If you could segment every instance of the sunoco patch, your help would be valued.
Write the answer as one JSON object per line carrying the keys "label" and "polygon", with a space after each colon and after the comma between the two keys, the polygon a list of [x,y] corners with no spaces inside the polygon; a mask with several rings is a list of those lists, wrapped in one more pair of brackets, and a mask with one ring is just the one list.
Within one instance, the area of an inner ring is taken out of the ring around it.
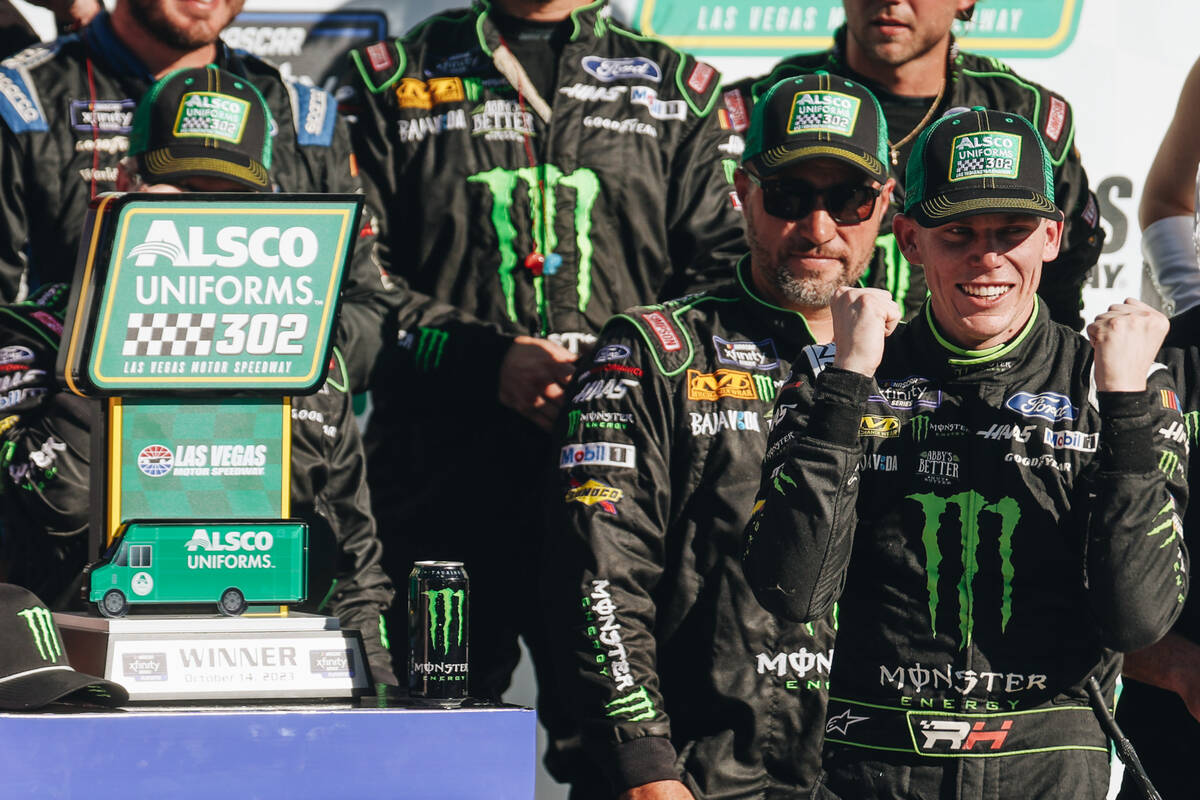
{"label": "sunoco patch", "polygon": [[981,131],[976,133],[960,135],[953,139],[949,173],[949,180],[954,181],[979,178],[1016,178],[1019,170],[1022,140],[1020,136],[996,131]]}
{"label": "sunoco patch", "polygon": [[237,144],[241,141],[248,118],[250,105],[248,101],[212,92],[188,92],[182,99],[173,132],[176,136],[217,138]]}
{"label": "sunoco patch", "polygon": [[861,102],[858,98],[840,92],[822,91],[796,93],[794,97],[788,130],[789,134],[813,132],[825,132],[848,136],[853,134]]}

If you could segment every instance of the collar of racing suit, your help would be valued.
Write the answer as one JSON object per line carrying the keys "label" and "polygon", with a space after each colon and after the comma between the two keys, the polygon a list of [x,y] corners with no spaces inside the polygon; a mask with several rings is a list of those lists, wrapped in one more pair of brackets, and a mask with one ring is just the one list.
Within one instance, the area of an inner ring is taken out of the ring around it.
{"label": "collar of racing suit", "polygon": [[[596,1],[570,11],[569,17],[572,21],[573,25],[568,41],[574,42],[582,35],[586,35],[590,30],[597,39],[604,35],[611,12],[607,0],[594,0]],[[488,0],[473,0],[472,9],[478,16],[476,26],[480,45],[486,55],[492,57],[494,50],[501,44],[501,35],[490,15],[494,4]]]}
{"label": "collar of racing suit", "polygon": [[[117,74],[135,76],[150,84],[155,81],[155,77],[141,60],[117,35],[112,26],[108,11],[101,11],[89,24],[80,31],[80,35],[87,45],[89,56],[98,57],[110,65]],[[234,60],[234,54],[222,40],[217,40],[217,54],[213,63],[220,68],[238,72],[230,66]]]}
{"label": "collar of racing suit", "polygon": [[753,289],[750,274],[750,257],[748,253],[739,260],[736,269],[736,280],[739,292],[745,300],[754,305],[759,313],[757,314],[780,340],[799,348],[816,342],[805,317],[800,312],[776,306],[759,297]]}
{"label": "collar of racing suit", "polygon": [[1028,321],[1017,335],[1007,342],[985,350],[967,350],[954,345],[941,334],[933,316],[931,304],[927,299],[919,314],[909,322],[920,363],[929,364],[930,371],[936,375],[958,382],[980,383],[987,382],[1009,383],[1025,374],[1044,368],[1044,360],[1047,356],[1043,347],[1051,325],[1049,314],[1041,300],[1035,295],[1035,308]]}

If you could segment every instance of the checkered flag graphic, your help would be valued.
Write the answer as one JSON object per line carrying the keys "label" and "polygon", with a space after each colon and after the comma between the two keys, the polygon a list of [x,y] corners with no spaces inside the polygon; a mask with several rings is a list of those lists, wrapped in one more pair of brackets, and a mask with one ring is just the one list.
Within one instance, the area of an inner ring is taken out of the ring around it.
{"label": "checkered flag graphic", "polygon": [[206,356],[210,354],[215,331],[216,313],[186,313],[130,313],[122,352],[123,356]]}

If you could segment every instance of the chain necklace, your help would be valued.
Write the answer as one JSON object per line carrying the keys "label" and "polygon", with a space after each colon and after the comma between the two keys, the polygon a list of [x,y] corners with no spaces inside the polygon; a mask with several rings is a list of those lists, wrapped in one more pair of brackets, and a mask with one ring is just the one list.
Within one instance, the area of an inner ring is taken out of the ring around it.
{"label": "chain necklace", "polygon": [[899,153],[900,149],[921,132],[931,119],[942,101],[948,80],[944,78],[935,98],[923,117],[909,133],[894,144],[889,138],[888,143],[890,151],[891,163],[893,167],[898,166]]}

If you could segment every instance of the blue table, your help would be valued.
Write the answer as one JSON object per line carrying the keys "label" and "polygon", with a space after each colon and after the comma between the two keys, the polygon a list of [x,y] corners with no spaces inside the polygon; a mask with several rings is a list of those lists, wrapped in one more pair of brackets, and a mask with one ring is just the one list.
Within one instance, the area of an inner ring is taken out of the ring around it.
{"label": "blue table", "polygon": [[444,710],[290,707],[116,712],[0,714],[0,794],[5,798],[84,798],[228,800],[314,798],[322,800],[357,800],[361,798],[514,798],[529,800],[534,796],[535,716],[532,710],[508,706]]}

